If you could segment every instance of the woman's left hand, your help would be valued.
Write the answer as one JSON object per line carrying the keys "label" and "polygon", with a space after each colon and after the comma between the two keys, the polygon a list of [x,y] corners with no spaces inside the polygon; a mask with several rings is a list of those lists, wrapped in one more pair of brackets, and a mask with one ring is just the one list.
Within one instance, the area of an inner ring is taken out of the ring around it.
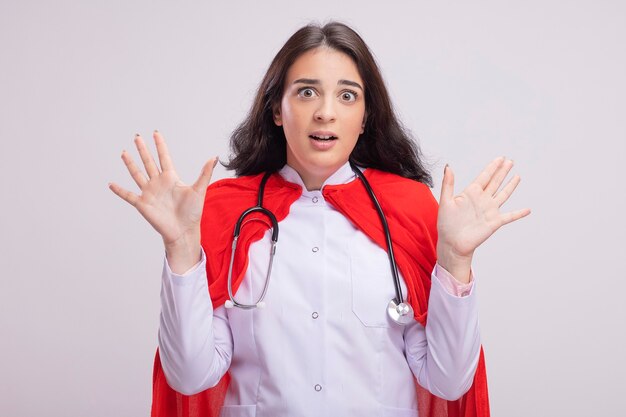
{"label": "woman's left hand", "polygon": [[499,189],[505,178],[513,166],[513,161],[498,157],[490,163],[466,189],[458,195],[454,196],[454,175],[451,169],[447,166],[444,172],[439,205],[437,226],[438,230],[438,241],[437,245],[438,263],[447,270],[461,282],[468,282],[472,256],[477,247],[502,226],[527,216],[531,212],[528,208],[506,213],[501,213],[500,208],[510,197],[520,181],[520,177],[516,174],[500,191]]}

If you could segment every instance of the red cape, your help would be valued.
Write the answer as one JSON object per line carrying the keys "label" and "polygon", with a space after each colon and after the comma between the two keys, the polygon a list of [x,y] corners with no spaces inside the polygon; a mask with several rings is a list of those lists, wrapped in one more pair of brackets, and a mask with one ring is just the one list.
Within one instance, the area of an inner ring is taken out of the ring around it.
{"label": "red cape", "polygon": [[[437,224],[438,205],[429,188],[422,183],[368,167],[364,172],[372,187],[387,218],[398,267],[404,278],[408,291],[407,300],[414,309],[415,319],[425,326],[431,282],[431,273],[436,262]],[[227,280],[234,226],[241,213],[256,204],[262,174],[218,181],[208,187],[201,222],[201,242],[207,257],[206,267],[210,293],[214,308],[223,305],[228,296]],[[227,373],[215,387],[191,396],[186,396],[175,391],[167,384],[157,351],[154,367],[152,417],[218,417],[231,376]],[[484,355],[482,350],[472,386],[460,400],[447,401],[433,395],[416,383],[419,417],[486,417],[490,416]],[[346,184],[324,186],[323,193],[325,199],[371,239],[386,250],[385,235],[376,210],[361,181],[357,179]],[[279,222],[287,216],[291,205],[302,193],[302,186],[285,181],[277,172],[269,178],[265,190],[264,206],[273,212]],[[250,244],[262,238],[269,225],[266,221],[252,221],[242,227],[233,268],[233,291],[235,292],[242,281],[248,264],[248,251]],[[264,219],[262,215],[255,214],[259,219]]]}

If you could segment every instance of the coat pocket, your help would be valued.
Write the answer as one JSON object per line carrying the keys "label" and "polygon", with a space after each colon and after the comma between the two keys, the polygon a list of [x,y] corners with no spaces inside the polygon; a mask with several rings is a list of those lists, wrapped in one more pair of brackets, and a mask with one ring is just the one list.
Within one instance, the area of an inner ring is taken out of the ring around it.
{"label": "coat pocket", "polygon": [[256,414],[256,405],[237,405],[235,406],[222,406],[220,413],[220,417],[254,417]]}
{"label": "coat pocket", "polygon": [[[380,327],[387,328],[394,324],[387,314],[387,308],[389,303],[395,296],[394,282],[386,252],[382,251],[382,256],[364,257],[351,256],[350,262],[352,295],[352,310],[365,327]],[[402,280],[400,285],[404,286]]]}
{"label": "coat pocket", "polygon": [[382,417],[418,417],[418,411],[414,409],[397,408],[391,407],[383,407],[382,412],[383,410]]}

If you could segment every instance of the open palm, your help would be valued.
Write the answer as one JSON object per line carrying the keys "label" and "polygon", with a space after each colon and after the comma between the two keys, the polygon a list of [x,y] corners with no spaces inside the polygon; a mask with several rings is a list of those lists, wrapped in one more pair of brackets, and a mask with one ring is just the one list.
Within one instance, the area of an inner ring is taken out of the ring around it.
{"label": "open palm", "polygon": [[500,186],[513,166],[513,161],[500,157],[492,161],[465,190],[458,195],[454,195],[454,175],[449,166],[445,169],[440,198],[438,216],[438,253],[450,252],[459,257],[471,257],[475,249],[497,230],[502,226],[530,214],[530,209],[523,209],[506,213],[500,213],[500,207],[508,200],[520,181],[520,177],[516,175],[499,191]]}
{"label": "open palm", "polygon": [[161,169],[156,164],[140,135],[136,135],[135,142],[144,166],[146,173],[142,172],[125,150],[122,154],[122,158],[131,176],[141,191],[140,195],[131,192],[114,183],[108,185],[112,191],[137,209],[140,213],[162,237],[166,245],[173,243],[186,235],[199,234],[200,222],[206,189],[210,181],[214,166],[218,162],[216,157],[205,164],[197,181],[191,186],[185,184],[179,179],[172,162],[165,141],[159,132],[155,131],[154,138]]}

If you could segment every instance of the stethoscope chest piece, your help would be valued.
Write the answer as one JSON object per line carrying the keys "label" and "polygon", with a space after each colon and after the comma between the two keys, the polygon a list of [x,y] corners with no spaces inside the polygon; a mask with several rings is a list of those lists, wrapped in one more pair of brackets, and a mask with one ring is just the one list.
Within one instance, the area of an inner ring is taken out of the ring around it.
{"label": "stethoscope chest piece", "polygon": [[389,302],[387,310],[388,314],[393,321],[399,324],[404,325],[408,324],[414,320],[414,312],[412,307],[408,303],[402,302],[398,305],[394,299]]}

